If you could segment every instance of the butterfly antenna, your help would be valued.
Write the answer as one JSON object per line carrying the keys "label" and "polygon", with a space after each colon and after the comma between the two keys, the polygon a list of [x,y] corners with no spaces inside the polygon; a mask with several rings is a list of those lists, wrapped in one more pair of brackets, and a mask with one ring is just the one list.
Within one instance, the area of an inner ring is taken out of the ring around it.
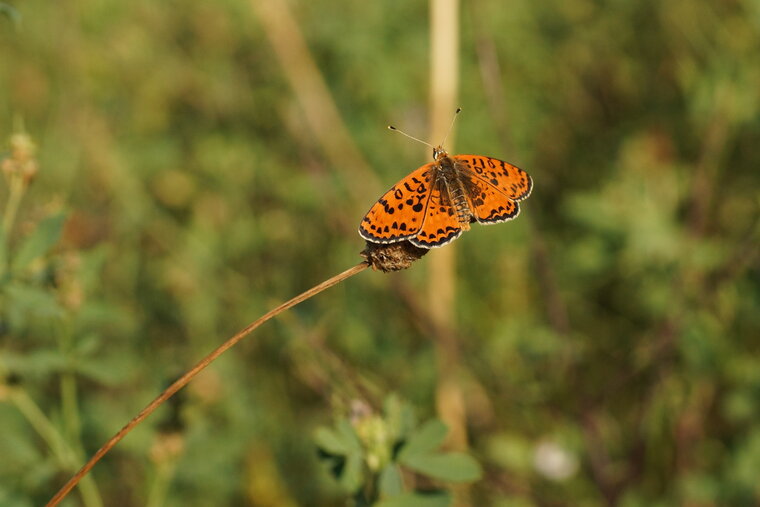
{"label": "butterfly antenna", "polygon": [[402,131],[391,125],[390,126],[389,124],[388,129],[399,133],[409,138],[426,145],[432,148],[434,148],[432,145],[415,137],[408,134],[403,131]]}
{"label": "butterfly antenna", "polygon": [[442,143],[441,142],[441,146],[445,146],[446,141],[449,135],[453,128],[454,123],[458,115],[461,111],[461,107],[458,107],[455,112],[453,117],[449,128],[446,134]]}

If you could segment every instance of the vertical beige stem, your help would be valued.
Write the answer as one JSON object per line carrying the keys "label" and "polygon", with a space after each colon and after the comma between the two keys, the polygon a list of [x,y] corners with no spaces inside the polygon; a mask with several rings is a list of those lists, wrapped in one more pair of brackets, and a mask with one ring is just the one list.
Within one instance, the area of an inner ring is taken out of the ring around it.
{"label": "vertical beige stem", "polygon": [[[459,353],[455,336],[455,249],[453,245],[434,251],[430,258],[429,269],[429,309],[439,331],[435,338],[438,367],[438,382],[436,396],[437,408],[440,416],[450,429],[448,444],[450,448],[462,450],[467,449],[466,416],[462,392],[459,382]],[[431,133],[430,140],[435,143],[441,142],[446,134],[457,105],[459,61],[459,0],[430,0],[431,48]],[[460,487],[455,490],[456,505],[467,505],[469,495],[466,487]],[[448,136],[448,144],[453,145],[453,133]]]}

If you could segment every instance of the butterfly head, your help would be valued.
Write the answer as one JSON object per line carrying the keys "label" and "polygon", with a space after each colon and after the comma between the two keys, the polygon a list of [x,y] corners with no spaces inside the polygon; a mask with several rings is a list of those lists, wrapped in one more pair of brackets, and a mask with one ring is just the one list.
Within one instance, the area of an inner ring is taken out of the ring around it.
{"label": "butterfly head", "polygon": [[439,146],[433,148],[433,156],[434,160],[438,161],[441,158],[447,156],[447,153],[443,146],[439,145]]}

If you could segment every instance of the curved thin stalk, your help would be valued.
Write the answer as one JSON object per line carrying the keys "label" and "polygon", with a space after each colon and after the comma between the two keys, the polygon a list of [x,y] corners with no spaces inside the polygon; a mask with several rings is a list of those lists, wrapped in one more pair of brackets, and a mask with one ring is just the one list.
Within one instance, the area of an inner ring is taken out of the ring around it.
{"label": "curved thin stalk", "polygon": [[253,322],[234,335],[201,360],[181,377],[172,384],[144,408],[130,421],[100,448],[90,459],[56,494],[47,504],[47,507],[55,507],[71,490],[93,467],[100,459],[135,427],[152,413],[157,408],[187,384],[200,372],[227,350],[235,345],[259,326],[284,311],[362,271],[370,266],[367,262],[363,262],[323,282],[280,305]]}

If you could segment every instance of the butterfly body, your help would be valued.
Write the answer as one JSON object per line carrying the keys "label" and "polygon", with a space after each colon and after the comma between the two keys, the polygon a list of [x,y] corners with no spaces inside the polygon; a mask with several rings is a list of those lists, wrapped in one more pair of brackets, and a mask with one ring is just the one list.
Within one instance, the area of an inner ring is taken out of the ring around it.
{"label": "butterfly body", "polygon": [[407,241],[420,248],[433,248],[442,246],[454,240],[470,227],[471,221],[486,224],[501,222],[515,218],[519,212],[518,202],[528,197],[532,189],[532,180],[526,172],[498,159],[474,155],[450,155],[439,145],[433,151],[434,161],[415,170],[385,193],[363,218],[359,228],[360,235],[369,242],[384,244]]}
{"label": "butterfly body", "polygon": [[[430,168],[435,194],[431,198],[431,205],[438,204],[446,208],[446,213],[452,213],[456,215],[456,219],[463,231],[468,230],[470,222],[476,220],[470,206],[468,196],[473,193],[470,182],[467,178],[462,177],[462,169],[457,166],[457,162],[439,147],[434,151],[436,162]],[[438,198],[439,202],[435,202],[434,196]]]}

